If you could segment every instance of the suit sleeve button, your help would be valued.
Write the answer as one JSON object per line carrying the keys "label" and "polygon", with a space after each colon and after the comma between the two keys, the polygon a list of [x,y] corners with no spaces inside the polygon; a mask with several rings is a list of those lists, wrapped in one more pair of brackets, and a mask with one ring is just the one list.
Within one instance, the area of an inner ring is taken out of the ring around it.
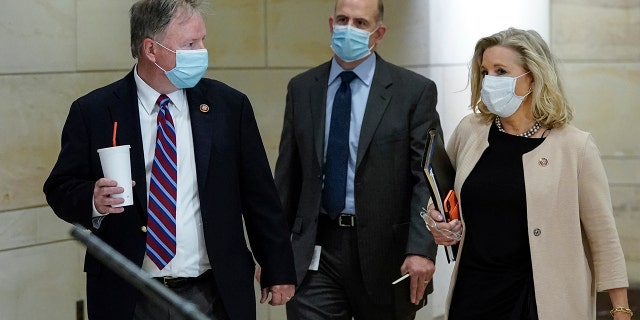
{"label": "suit sleeve button", "polygon": [[535,228],[533,231],[534,236],[540,236],[541,232],[541,230],[539,228]]}

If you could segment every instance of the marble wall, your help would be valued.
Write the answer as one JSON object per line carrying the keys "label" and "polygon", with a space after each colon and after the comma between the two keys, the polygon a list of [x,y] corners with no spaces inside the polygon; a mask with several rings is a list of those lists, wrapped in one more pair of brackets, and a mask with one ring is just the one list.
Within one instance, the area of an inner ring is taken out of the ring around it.
{"label": "marble wall", "polygon": [[[120,78],[133,67],[128,44],[128,10],[133,0],[23,0],[5,4],[0,14],[0,97],[0,150],[0,265],[1,269],[0,306],[3,319],[67,319],[75,317],[77,301],[84,299],[83,248],[69,237],[69,225],[56,218],[46,204],[41,187],[57,156],[60,132],[71,101],[91,90]],[[625,0],[551,0],[551,44],[562,62],[566,90],[577,111],[575,125],[593,133],[600,146],[610,178],[616,216],[628,263],[630,278],[640,283],[639,217],[640,211],[640,145],[637,141],[640,129],[635,123],[640,117],[640,2]],[[333,9],[333,0],[298,1],[290,0],[213,0],[207,20],[210,67],[207,76],[221,80],[245,92],[252,101],[271,163],[275,164],[287,82],[292,76],[330,58],[328,19]],[[464,72],[465,65],[431,65],[428,48],[435,45],[429,36],[428,12],[432,1],[387,1],[386,22],[390,29],[379,51],[386,59],[408,67],[437,81],[440,91],[441,108],[447,108],[449,103],[467,102],[456,88],[464,88],[464,78],[450,76]],[[285,319],[283,308],[260,306],[258,319]],[[419,320],[427,320],[441,313],[427,308],[420,313]]]}
{"label": "marble wall", "polygon": [[640,126],[636,125],[640,117],[640,1],[616,0],[553,0],[551,8],[551,29],[552,49],[560,59],[565,89],[570,102],[576,108],[574,124],[584,130],[591,132],[598,143],[609,179],[615,216],[627,264],[630,281],[638,286],[640,282],[640,230],[640,143],[637,138],[640,134]]}

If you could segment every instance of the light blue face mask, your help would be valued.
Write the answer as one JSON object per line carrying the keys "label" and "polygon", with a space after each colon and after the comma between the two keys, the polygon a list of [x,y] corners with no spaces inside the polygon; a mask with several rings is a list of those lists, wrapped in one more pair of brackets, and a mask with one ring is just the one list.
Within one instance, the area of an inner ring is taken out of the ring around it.
{"label": "light blue face mask", "polygon": [[176,55],[176,66],[172,69],[168,71],[164,69],[154,62],[156,66],[165,72],[165,74],[171,83],[177,88],[181,89],[194,87],[201,79],[205,73],[208,67],[208,52],[206,49],[188,50],[178,50],[174,51],[157,42],[156,43],[160,46]]}
{"label": "light blue face mask", "polygon": [[370,33],[368,31],[356,28],[349,25],[334,25],[333,27],[332,42],[331,47],[336,55],[346,62],[352,62],[363,58],[370,54],[373,47],[369,48],[369,38],[377,29]]}

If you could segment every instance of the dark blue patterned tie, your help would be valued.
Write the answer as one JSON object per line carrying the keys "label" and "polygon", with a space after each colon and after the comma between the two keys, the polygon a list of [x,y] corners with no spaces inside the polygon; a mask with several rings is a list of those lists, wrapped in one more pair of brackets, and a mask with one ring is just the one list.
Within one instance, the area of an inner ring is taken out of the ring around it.
{"label": "dark blue patterned tie", "polygon": [[159,108],[157,119],[157,132],[155,153],[152,167],[149,192],[147,238],[147,256],[155,263],[159,269],[163,269],[174,257],[176,253],[176,208],[177,186],[177,155],[175,127],[168,106],[170,99],[165,95],[161,95],[157,101]]}
{"label": "dark blue patterned tie", "polygon": [[330,127],[324,171],[323,203],[323,207],[333,220],[343,211],[345,205],[347,175],[349,152],[349,133],[352,95],[349,83],[357,76],[353,71],[343,71],[340,75],[342,81],[334,99],[330,123]]}

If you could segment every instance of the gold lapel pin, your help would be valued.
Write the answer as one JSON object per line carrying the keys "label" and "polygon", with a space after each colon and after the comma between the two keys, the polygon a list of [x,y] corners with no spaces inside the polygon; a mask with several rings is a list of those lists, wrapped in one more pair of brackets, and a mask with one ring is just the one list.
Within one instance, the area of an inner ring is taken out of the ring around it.
{"label": "gold lapel pin", "polygon": [[145,226],[141,226],[141,231],[145,233],[147,232],[147,227]]}
{"label": "gold lapel pin", "polygon": [[206,113],[210,111],[210,107],[206,104],[201,104],[199,107],[201,112]]}

